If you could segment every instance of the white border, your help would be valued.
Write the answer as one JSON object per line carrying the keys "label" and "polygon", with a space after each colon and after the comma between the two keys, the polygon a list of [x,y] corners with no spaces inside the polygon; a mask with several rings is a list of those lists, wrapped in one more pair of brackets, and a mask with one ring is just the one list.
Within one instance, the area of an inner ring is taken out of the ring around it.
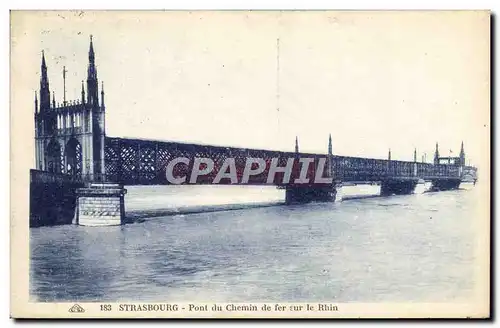
{"label": "white border", "polygon": [[[448,1],[429,0],[411,1],[371,1],[367,0],[331,1],[308,0],[302,1],[293,0],[289,1],[268,0],[244,1],[204,1],[200,0],[166,1],[161,2],[148,0],[136,1],[111,1],[93,0],[74,2],[48,0],[43,2],[37,1],[21,1],[2,1],[0,6],[4,10],[0,10],[1,29],[5,47],[0,53],[3,65],[1,70],[3,78],[1,82],[0,93],[4,109],[0,115],[0,151],[4,154],[10,154],[9,142],[9,49],[10,45],[9,32],[9,9],[69,9],[73,8],[90,9],[195,9],[381,9],[457,9],[491,9],[495,14],[499,12],[500,2],[495,0],[486,0],[466,1],[462,0]],[[1,279],[4,283],[3,294],[1,299],[2,311],[2,327],[8,327],[14,324],[9,318],[9,230],[9,220],[6,219],[0,233],[4,254],[4,262]],[[9,219],[9,164],[7,156],[4,156],[5,160],[1,161],[0,185],[3,217]],[[102,322],[89,322],[82,325],[101,326]],[[498,40],[498,34],[494,33],[495,45]],[[43,322],[37,324],[48,325],[53,324],[50,322]],[[499,92],[497,84],[493,93]],[[267,323],[251,323],[259,326]],[[498,27],[498,15],[495,19]],[[169,325],[179,323],[169,322]],[[396,323],[402,326],[406,323]],[[144,324],[136,322],[134,325]],[[212,322],[212,324],[219,324],[219,322]],[[465,322],[457,324],[471,324]],[[495,109],[498,104],[495,100]],[[300,321],[301,325],[306,323]]]}

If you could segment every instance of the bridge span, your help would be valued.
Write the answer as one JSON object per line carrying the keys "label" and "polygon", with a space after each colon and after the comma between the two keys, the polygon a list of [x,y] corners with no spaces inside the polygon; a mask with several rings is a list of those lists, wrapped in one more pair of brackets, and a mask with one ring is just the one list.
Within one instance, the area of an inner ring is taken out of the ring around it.
{"label": "bridge span", "polygon": [[[477,181],[477,168],[465,165],[465,151],[462,143],[459,157],[440,157],[437,143],[433,163],[418,162],[415,149],[413,161],[400,161],[392,159],[390,150],[386,160],[369,158],[342,156],[333,153],[331,135],[328,141],[328,150],[323,154],[304,153],[299,151],[298,139],[295,140],[295,152],[289,152],[196,144],[177,142],[108,137],[105,130],[105,115],[106,111],[104,85],[99,89],[94,48],[91,37],[89,52],[88,74],[86,88],[82,80],[81,99],[56,103],[55,95],[50,93],[45,56],[42,51],[39,99],[36,91],[34,100],[35,146],[36,169],[31,174],[31,206],[32,218],[61,212],[39,209],[41,204],[64,202],[64,213],[68,213],[68,207],[74,207],[74,223],[86,225],[107,225],[123,223],[125,185],[186,184],[227,184],[272,185],[286,189],[286,203],[300,203],[312,201],[336,201],[343,183],[381,183],[381,195],[404,194],[412,193],[418,181],[431,181],[434,190],[456,189],[462,181]],[[45,196],[41,196],[41,190],[47,191]]]}
{"label": "bridge span", "polygon": [[[225,178],[216,181],[217,184],[244,184],[255,185],[272,184],[280,186],[294,184],[294,180],[300,177],[302,163],[307,159],[311,159],[306,176],[309,181],[313,182],[320,169],[322,178],[332,178],[332,182],[350,182],[361,183],[378,182],[388,179],[420,179],[428,181],[447,179],[462,179],[464,174],[474,171],[473,167],[456,164],[434,164],[412,161],[387,160],[335,155],[330,152],[326,154],[304,153],[298,151],[298,143],[296,139],[296,152],[284,152],[269,150],[217,146],[167,141],[106,137],[105,148],[105,175],[102,179],[127,185],[178,184],[167,180],[167,165],[176,158],[186,158],[188,164],[181,163],[174,167],[174,175],[191,177],[196,158],[209,159],[215,165],[209,173],[198,177],[197,182],[190,182],[190,178],[179,184],[213,184],[221,168],[226,167],[227,172],[231,170],[230,165],[223,165],[234,158],[234,169],[236,173],[237,181]],[[258,174],[250,176],[247,181],[241,182],[248,159],[262,159],[265,163],[265,168]],[[275,177],[272,181],[267,180],[272,167],[284,168],[288,165],[291,169],[290,177],[285,183],[283,179],[284,172],[276,172]],[[93,180],[90,174],[85,180]],[[325,184],[330,182],[317,182],[314,184]],[[332,142],[330,136],[329,143],[329,150]]]}

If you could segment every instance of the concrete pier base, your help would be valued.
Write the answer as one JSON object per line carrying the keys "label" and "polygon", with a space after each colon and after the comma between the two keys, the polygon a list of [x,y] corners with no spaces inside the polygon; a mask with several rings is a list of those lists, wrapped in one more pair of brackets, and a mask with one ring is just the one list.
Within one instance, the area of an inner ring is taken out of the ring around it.
{"label": "concrete pier base", "polygon": [[432,185],[430,191],[440,191],[458,189],[460,185],[461,181],[462,180],[458,178],[448,179],[444,178],[442,179],[436,179],[432,180]]}
{"label": "concrete pier base", "polygon": [[403,179],[394,178],[381,181],[381,189],[380,193],[382,196],[397,195],[411,194],[413,193],[418,182],[418,179]]}
{"label": "concrete pier base", "polygon": [[295,204],[306,203],[315,201],[322,202],[331,202],[335,201],[336,197],[336,188],[332,185],[320,186],[298,185],[292,186],[286,186],[286,197],[285,204]]}
{"label": "concrete pier base", "polygon": [[75,213],[73,223],[84,226],[105,226],[120,225],[124,224],[125,215],[124,196],[126,192],[122,185],[118,184],[102,183],[93,183],[85,188],[80,188],[75,191],[77,195]]}

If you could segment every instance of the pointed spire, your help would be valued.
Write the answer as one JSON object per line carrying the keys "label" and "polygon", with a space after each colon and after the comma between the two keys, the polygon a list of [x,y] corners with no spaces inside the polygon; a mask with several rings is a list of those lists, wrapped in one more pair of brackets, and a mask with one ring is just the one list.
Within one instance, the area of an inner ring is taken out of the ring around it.
{"label": "pointed spire", "polygon": [[94,60],[95,56],[93,46],[93,37],[94,36],[90,35],[90,39],[89,56],[89,60],[90,62],[94,62]]}
{"label": "pointed spire", "polygon": [[463,165],[465,165],[465,159],[464,144],[462,140],[460,154],[459,156],[460,160],[460,164]]}
{"label": "pointed spire", "polygon": [[415,147],[414,152],[414,162],[417,162],[417,151]]}
{"label": "pointed spire", "polygon": [[296,136],[295,143],[295,152],[298,153],[299,153],[298,137],[299,136]]}
{"label": "pointed spire", "polygon": [[329,135],[328,153],[330,155],[334,154],[332,152],[332,141],[331,132]]}
{"label": "pointed spire", "polygon": [[44,50],[42,50],[42,62],[41,66],[44,67],[46,67],[46,63],[44,55]]}
{"label": "pointed spire", "polygon": [[41,65],[40,86],[40,112],[50,108],[50,93],[49,82],[48,78],[47,69],[44,53],[43,49],[42,51],[42,61]]}
{"label": "pointed spire", "polygon": [[434,164],[439,164],[439,156],[440,158],[439,151],[439,147],[437,141],[436,143],[436,147],[434,157]]}
{"label": "pointed spire", "polygon": [[87,103],[91,105],[94,109],[99,107],[98,92],[98,87],[97,72],[95,64],[95,56],[93,44],[93,39],[91,34],[90,38],[89,57],[88,71],[87,82]]}
{"label": "pointed spire", "polygon": [[391,158],[391,150],[389,147],[388,155],[388,159],[390,162]]}

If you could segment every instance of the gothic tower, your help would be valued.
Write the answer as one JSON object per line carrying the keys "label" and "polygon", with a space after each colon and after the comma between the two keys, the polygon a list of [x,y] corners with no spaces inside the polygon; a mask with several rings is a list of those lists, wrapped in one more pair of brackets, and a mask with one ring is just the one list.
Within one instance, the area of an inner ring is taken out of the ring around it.
{"label": "gothic tower", "polygon": [[92,143],[93,147],[93,174],[96,179],[105,172],[104,165],[104,152],[105,132],[104,91],[101,92],[102,101],[100,107],[98,95],[99,94],[98,87],[97,71],[95,63],[95,56],[92,35],[90,37],[90,42],[88,58],[89,57],[87,83],[87,106],[91,107],[92,119],[92,123],[93,139]]}
{"label": "gothic tower", "polygon": [[56,173],[61,171],[61,165],[60,156],[58,153],[57,145],[54,143],[50,143],[49,137],[54,135],[57,128],[57,115],[51,105],[51,100],[49,82],[44,51],[42,51],[40,78],[40,88],[39,92],[40,96],[40,101],[39,103],[35,92],[35,165],[38,170],[48,170]]}
{"label": "gothic tower", "polygon": [[[104,95],[105,90],[101,89],[101,99],[99,99],[98,83],[94,47],[91,36],[88,56],[89,60],[87,71],[87,93],[82,80],[81,98],[57,103],[53,93],[51,98],[45,55],[42,51],[42,57],[39,98],[35,91],[35,147],[36,169],[46,171],[81,176],[86,180],[95,181],[101,181],[104,177],[105,114]],[[64,88],[66,69],[63,69]]]}

